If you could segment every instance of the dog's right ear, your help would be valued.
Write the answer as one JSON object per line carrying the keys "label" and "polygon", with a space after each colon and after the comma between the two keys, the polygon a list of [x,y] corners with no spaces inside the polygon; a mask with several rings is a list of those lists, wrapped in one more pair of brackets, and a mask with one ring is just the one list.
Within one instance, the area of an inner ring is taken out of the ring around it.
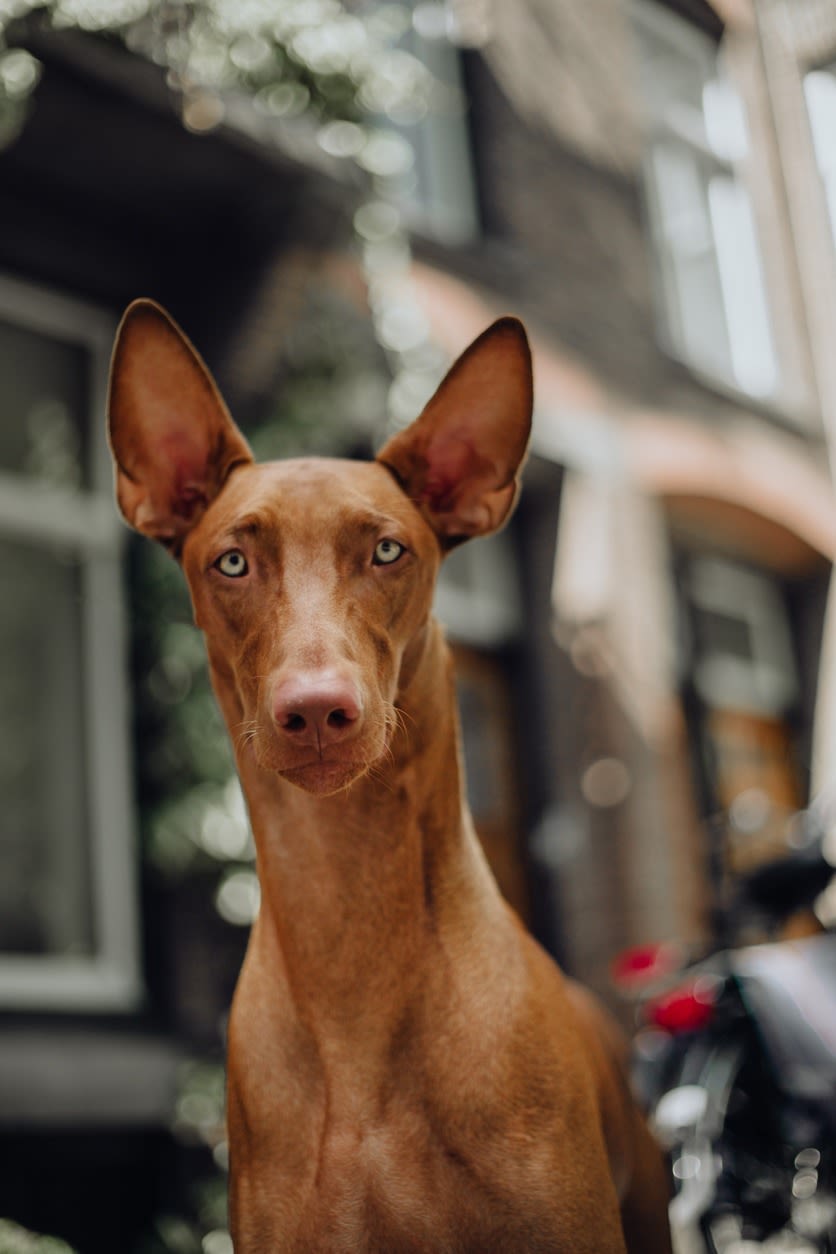
{"label": "dog's right ear", "polygon": [[184,538],[220,490],[233,467],[253,460],[248,444],[235,425],[205,363],[172,318],[152,300],[140,299],[129,305],[118,328],[111,363],[109,391],[109,440],[115,463],[117,500],[122,514],[131,526],[179,554]]}
{"label": "dog's right ear", "polygon": [[533,396],[531,355],[524,326],[517,318],[505,317],[496,321],[462,353],[416,420],[409,427],[395,434],[378,454],[378,461],[389,469],[435,531],[444,551],[471,537],[490,534],[503,525],[514,507],[531,427]]}

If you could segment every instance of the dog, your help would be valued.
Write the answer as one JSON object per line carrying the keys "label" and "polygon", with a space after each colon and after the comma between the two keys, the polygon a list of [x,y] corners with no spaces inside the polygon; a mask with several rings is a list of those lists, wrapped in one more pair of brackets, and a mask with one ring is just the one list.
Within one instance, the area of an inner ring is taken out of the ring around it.
{"label": "dog", "polygon": [[529,436],[533,399],[531,358],[523,325],[512,317],[496,321],[461,355],[414,424],[390,438],[373,462],[306,458],[256,464],[198,353],[167,314],[151,300],[138,300],[125,312],[114,346],[109,395],[109,430],[119,507],[130,526],[165,545],[182,565],[206,645],[213,687],[228,727],[254,833],[262,897],[234,997],[228,1029],[227,1099],[230,1158],[230,1226],[237,1254],[419,1254],[671,1254],[662,1158],[629,1094],[618,1031],[592,996],[564,976],[503,901],[477,841],[465,797],[451,658],[431,605],[439,564],[452,547],[502,527],[515,505]]}

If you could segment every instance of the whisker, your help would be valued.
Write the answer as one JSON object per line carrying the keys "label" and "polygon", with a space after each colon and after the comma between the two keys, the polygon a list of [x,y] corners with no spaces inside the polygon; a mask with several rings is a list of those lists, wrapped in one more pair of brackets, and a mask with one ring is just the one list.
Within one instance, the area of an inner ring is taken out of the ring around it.
{"label": "whisker", "polygon": [[400,725],[403,730],[407,731],[406,724],[407,721],[413,724],[417,723],[415,717],[401,707],[395,706],[393,705],[392,707]]}
{"label": "whisker", "polygon": [[234,739],[237,748],[241,748],[255,741],[258,735],[259,729],[257,720],[247,720],[239,724],[235,732]]}
{"label": "whisker", "polygon": [[395,791],[393,786],[376,762],[367,764],[364,772],[365,776],[372,781],[384,787],[387,791],[391,792]]}

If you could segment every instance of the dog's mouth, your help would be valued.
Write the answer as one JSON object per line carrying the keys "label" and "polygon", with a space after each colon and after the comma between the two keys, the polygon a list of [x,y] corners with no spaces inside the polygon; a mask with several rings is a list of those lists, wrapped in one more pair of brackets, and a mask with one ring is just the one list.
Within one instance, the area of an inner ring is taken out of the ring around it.
{"label": "dog's mouth", "polygon": [[342,791],[367,772],[368,764],[364,761],[341,761],[317,759],[297,766],[278,768],[277,773],[290,783],[314,795],[327,796]]}
{"label": "dog's mouth", "polygon": [[257,766],[312,794],[326,796],[343,790],[369,771],[380,756],[385,746],[362,744],[358,742],[340,747],[333,746],[326,749],[320,755],[314,748],[303,752],[290,752],[271,737],[258,737],[251,740]]}
{"label": "dog's mouth", "polygon": [[386,754],[395,719],[370,720],[355,734],[347,733],[331,742],[323,743],[319,736],[309,738],[315,743],[294,743],[296,737],[268,720],[256,719],[246,724],[246,732],[238,744],[239,751],[252,753],[257,768],[275,775],[311,794],[325,796],[342,791],[361,777],[367,775]]}

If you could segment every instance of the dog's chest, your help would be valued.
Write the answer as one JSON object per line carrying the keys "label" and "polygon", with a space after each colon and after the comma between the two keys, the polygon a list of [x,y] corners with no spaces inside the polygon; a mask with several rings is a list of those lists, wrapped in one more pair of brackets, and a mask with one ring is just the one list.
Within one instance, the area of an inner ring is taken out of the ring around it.
{"label": "dog's chest", "polygon": [[[518,1250],[533,1254],[555,1254],[568,1248],[559,1242],[555,1206],[561,1185],[551,1170],[527,1191],[498,1170],[486,1181],[478,1146],[454,1145],[435,1132],[421,1111],[406,1108],[379,1122],[334,1124],[322,1140],[314,1187],[302,1226],[303,1237],[297,1249],[316,1249],[335,1254],[488,1254]],[[546,1163],[530,1163],[535,1177]]]}
{"label": "dog's chest", "polygon": [[350,1252],[384,1249],[420,1249],[419,1233],[428,1234],[435,1224],[433,1193],[430,1183],[433,1157],[426,1132],[402,1117],[383,1121],[338,1122],[327,1130],[321,1142],[313,1196],[307,1223],[317,1232],[317,1248]]}

